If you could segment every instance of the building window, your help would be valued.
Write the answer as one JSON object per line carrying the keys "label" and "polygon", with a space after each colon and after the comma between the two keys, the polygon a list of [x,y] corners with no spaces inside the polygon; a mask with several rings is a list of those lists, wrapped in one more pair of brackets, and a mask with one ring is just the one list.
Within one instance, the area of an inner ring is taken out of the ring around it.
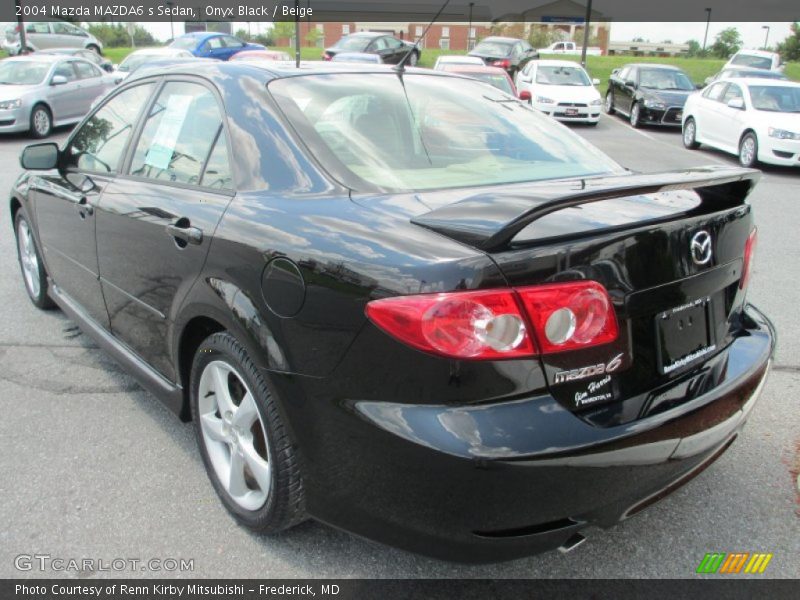
{"label": "building window", "polygon": [[440,38],[439,43],[440,49],[445,50],[449,50],[450,48],[450,42],[449,38]]}
{"label": "building window", "polygon": [[417,37],[422,36],[424,29],[424,27],[422,26],[416,26],[415,30],[415,34]]}
{"label": "building window", "polygon": [[445,38],[449,38],[450,36],[450,28],[448,27],[442,27],[442,30],[441,37]]}
{"label": "building window", "polygon": [[342,27],[342,34],[345,35],[349,35],[350,33],[350,25],[348,24],[343,24]]}

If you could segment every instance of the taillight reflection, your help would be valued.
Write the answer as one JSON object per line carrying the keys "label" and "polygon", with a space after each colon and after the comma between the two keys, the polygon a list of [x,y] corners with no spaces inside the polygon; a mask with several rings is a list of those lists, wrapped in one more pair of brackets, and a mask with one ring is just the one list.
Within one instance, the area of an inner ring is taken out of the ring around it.
{"label": "taillight reflection", "polygon": [[757,244],[757,229],[754,228],[750,234],[745,245],[743,261],[743,265],[742,276],[739,283],[739,289],[745,289],[749,282],[752,270],[752,262]]}

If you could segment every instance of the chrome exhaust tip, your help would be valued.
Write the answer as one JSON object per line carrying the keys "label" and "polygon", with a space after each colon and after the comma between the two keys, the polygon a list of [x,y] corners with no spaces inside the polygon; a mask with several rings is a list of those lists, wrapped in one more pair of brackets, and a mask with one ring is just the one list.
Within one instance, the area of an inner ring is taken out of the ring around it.
{"label": "chrome exhaust tip", "polygon": [[558,549],[562,554],[566,554],[572,551],[584,543],[588,539],[580,533],[575,533],[562,545]]}

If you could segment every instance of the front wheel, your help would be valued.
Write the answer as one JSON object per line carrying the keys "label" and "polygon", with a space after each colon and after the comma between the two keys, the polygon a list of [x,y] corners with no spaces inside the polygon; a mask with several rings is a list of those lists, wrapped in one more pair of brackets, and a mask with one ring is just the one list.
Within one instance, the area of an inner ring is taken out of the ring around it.
{"label": "front wheel", "polygon": [[97,54],[97,55],[102,56],[102,52],[98,45],[91,44],[87,46],[87,49],[92,51]]}
{"label": "front wheel", "polygon": [[38,138],[45,138],[52,132],[52,116],[48,108],[42,104],[38,104],[32,109],[30,120],[30,131],[33,137]]}
{"label": "front wheel", "polygon": [[754,133],[748,132],[741,140],[739,148],[739,162],[744,167],[752,167],[756,165],[758,161],[758,144],[757,139]]}
{"label": "front wheel", "polygon": [[219,332],[210,336],[201,344],[193,360],[190,395],[192,415],[199,447],[207,473],[218,495],[229,512],[243,525],[261,533],[277,533],[305,520],[303,487],[296,451],[282,420],[277,403],[260,372],[236,337],[227,332]]}
{"label": "front wheel", "polygon": [[691,116],[683,123],[683,144],[688,149],[697,149],[701,145],[696,140],[696,125],[695,121]]}
{"label": "front wheel", "polygon": [[412,53],[409,57],[408,64],[409,62],[409,66],[413,67],[417,65],[418,63],[419,57],[417,53],[416,52],[412,52]]}
{"label": "front wheel", "polygon": [[609,115],[613,115],[615,112],[613,97],[613,95],[610,91],[606,95],[604,105],[604,111]]}
{"label": "front wheel", "polygon": [[641,111],[639,103],[634,103],[631,108],[630,117],[630,123],[632,127],[637,128],[641,127]]}
{"label": "front wheel", "polygon": [[55,304],[49,296],[47,275],[28,220],[20,208],[15,217],[15,228],[17,243],[18,259],[26,290],[31,301],[36,307],[45,310],[54,308]]}

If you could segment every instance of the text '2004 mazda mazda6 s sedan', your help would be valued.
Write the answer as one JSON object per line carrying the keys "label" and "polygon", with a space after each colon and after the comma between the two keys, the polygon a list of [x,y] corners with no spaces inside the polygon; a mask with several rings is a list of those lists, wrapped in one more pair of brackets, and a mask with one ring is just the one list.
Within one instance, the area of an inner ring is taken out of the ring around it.
{"label": "text '2004 mazda mazda6 s sedan'", "polygon": [[759,172],[734,168],[707,168],[652,174],[632,174],[572,133],[514,98],[479,82],[439,72],[378,66],[303,67],[242,63],[169,66],[136,74],[95,107],[60,149],[52,143],[28,146],[20,158],[26,170],[13,187],[10,201],[25,287],[36,306],[58,305],[146,387],[195,427],[202,459],[219,498],[240,523],[261,532],[279,532],[309,516],[365,537],[422,553],[464,561],[495,561],[579,543],[587,526],[608,527],[667,495],[714,461],[737,437],[765,381],[775,342],[771,323],[745,300],[756,234],[747,199]]}

